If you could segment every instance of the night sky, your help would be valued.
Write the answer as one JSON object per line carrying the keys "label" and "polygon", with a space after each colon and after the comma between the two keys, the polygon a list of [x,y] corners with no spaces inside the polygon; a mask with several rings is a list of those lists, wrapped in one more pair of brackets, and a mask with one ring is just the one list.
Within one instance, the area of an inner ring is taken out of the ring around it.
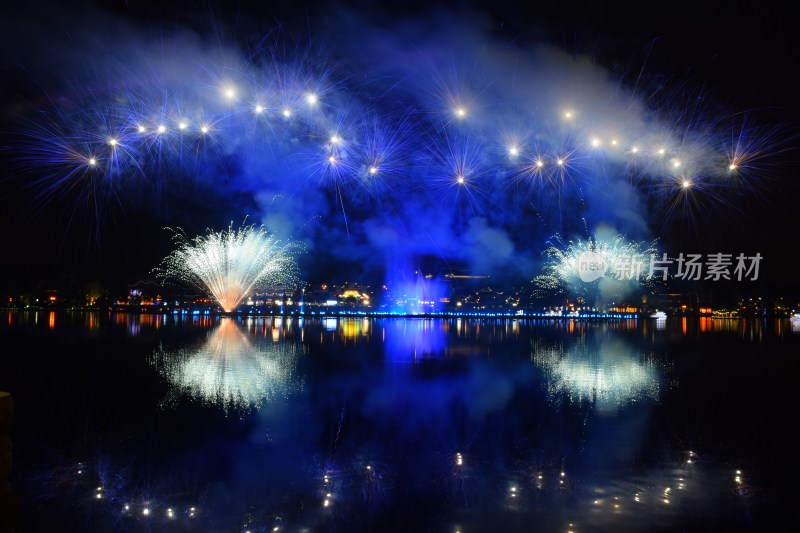
{"label": "night sky", "polygon": [[[414,271],[488,273],[495,279],[519,284],[537,275],[548,240],[557,233],[573,239],[608,227],[632,240],[653,241],[670,254],[682,252],[762,253],[761,290],[798,293],[798,111],[795,78],[800,50],[790,14],[766,3],[726,4],[724,8],[699,10],[695,4],[664,3],[609,9],[602,2],[583,8],[562,3],[521,7],[512,2],[385,2],[303,3],[176,2],[141,5],[137,2],[82,3],[68,9],[55,2],[7,9],[0,22],[0,163],[1,289],[89,282],[123,285],[148,276],[173,247],[168,227],[181,227],[190,235],[248,221],[264,224],[282,238],[303,241],[302,277],[310,281],[399,281]],[[682,139],[671,155],[701,187],[683,192],[670,185],[678,178],[651,167],[634,171],[608,144],[613,136]],[[579,154],[565,179],[535,184],[504,151],[518,133],[521,157]],[[734,178],[713,177],[707,165],[740,137],[753,163]],[[110,130],[130,139],[130,157],[113,165],[108,157]],[[169,139],[134,140],[133,123],[151,127],[170,123]],[[100,159],[95,169],[63,161],[65,145]],[[596,130],[606,144],[603,157],[580,147]],[[302,111],[302,98],[312,91],[319,96],[318,109]],[[367,186],[375,151],[388,154]],[[286,98],[294,98],[291,125],[280,117]],[[559,123],[566,108],[576,109],[576,127]],[[268,118],[254,117],[251,108],[261,94]],[[213,125],[206,138],[197,133],[206,119]],[[185,116],[193,136],[176,131]],[[228,103],[222,101],[229,84],[237,92]],[[451,181],[462,172],[468,183],[462,187]]]}

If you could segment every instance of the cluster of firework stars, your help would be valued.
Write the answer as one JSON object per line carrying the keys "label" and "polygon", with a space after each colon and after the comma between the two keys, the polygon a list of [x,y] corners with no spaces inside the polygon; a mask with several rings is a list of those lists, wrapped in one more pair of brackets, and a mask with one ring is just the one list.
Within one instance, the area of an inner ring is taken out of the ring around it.
{"label": "cluster of firework stars", "polygon": [[[110,131],[86,132],[75,137],[62,139],[41,137],[39,163],[51,163],[74,167],[65,176],[83,170],[105,173],[109,177],[131,171],[131,167],[140,157],[170,155],[180,156],[182,149],[197,153],[205,142],[223,142],[227,121],[250,120],[257,126],[259,119],[267,129],[291,127],[300,121],[313,128],[313,117],[322,105],[317,94],[310,92],[290,98],[294,105],[268,105],[257,99],[248,103],[242,103],[236,88],[229,86],[220,89],[220,100],[230,104],[226,111],[196,122],[182,116],[179,102],[171,112],[151,113],[161,117],[150,122],[123,106],[105,119],[122,124],[109,124]],[[693,177],[724,176],[746,167],[752,155],[735,146],[719,157],[709,156],[709,161],[685,161],[681,159],[680,142],[673,139],[660,144],[636,143],[623,136],[621,141],[617,136],[573,140],[568,133],[570,146],[557,150],[553,147],[540,147],[538,143],[526,144],[512,135],[505,145],[508,175],[520,178],[550,178],[556,175],[563,176],[585,159],[592,156],[601,157],[610,153],[628,159],[629,166],[642,165],[642,174],[672,178],[682,188],[692,187]],[[382,175],[384,163],[395,170],[390,157],[406,141],[378,128],[376,138],[346,139],[336,131],[306,131],[307,136],[320,142],[322,158],[318,164],[325,166],[335,178],[358,169],[361,178]],[[467,186],[475,172],[465,157],[455,156],[451,184]],[[452,122],[469,123],[468,108],[458,105],[450,110]],[[579,120],[574,111],[564,111],[560,117],[566,128]],[[251,89],[246,93],[257,94],[265,90]],[[195,116],[202,114],[193,110],[184,115]],[[355,152],[357,156],[354,162],[349,156]]]}
{"label": "cluster of firework stars", "polygon": [[[295,179],[298,186],[332,187],[345,217],[345,201],[362,189],[382,203],[389,196],[408,198],[423,189],[441,197],[462,198],[472,214],[486,215],[504,206],[501,190],[558,203],[592,183],[600,185],[623,178],[644,195],[682,195],[692,188],[712,192],[720,186],[752,186],[767,148],[775,139],[770,135],[754,136],[743,118],[724,125],[722,119],[700,119],[691,112],[672,117],[661,108],[643,119],[640,106],[628,106],[629,116],[605,120],[607,110],[569,106],[542,111],[534,93],[530,101],[503,103],[479,101],[482,86],[467,77],[450,82],[434,79],[429,90],[415,97],[368,95],[364,86],[346,87],[346,81],[334,81],[332,72],[273,60],[260,68],[219,68],[223,76],[194,82],[197,86],[161,79],[148,88],[145,81],[128,82],[122,90],[110,87],[107,93],[70,95],[68,102],[40,113],[23,135],[26,140],[18,158],[36,176],[31,186],[39,188],[43,201],[75,190],[85,198],[117,198],[128,185],[164,187],[166,177],[220,172],[220,161],[232,153],[251,152],[264,160],[276,179]],[[202,64],[190,78],[215,67]],[[287,164],[301,167],[285,177]],[[733,133],[725,140],[719,134],[725,128]]]}

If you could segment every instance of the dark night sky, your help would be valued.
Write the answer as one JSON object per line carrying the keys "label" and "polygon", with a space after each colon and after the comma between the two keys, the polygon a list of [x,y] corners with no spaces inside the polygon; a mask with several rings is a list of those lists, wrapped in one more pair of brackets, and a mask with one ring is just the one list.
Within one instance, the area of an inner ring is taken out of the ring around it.
{"label": "dark night sky", "polygon": [[[661,86],[684,96],[702,93],[715,104],[728,109],[750,111],[781,126],[783,139],[797,134],[800,116],[794,79],[800,59],[794,18],[782,8],[764,3],[726,3],[714,8],[698,8],[698,3],[650,3],[612,8],[602,1],[579,7],[559,2],[521,7],[516,2],[445,2],[437,4],[456,18],[481,14],[490,20],[491,38],[522,48],[533,43],[547,43],[576,54],[588,54],[624,84],[632,85],[640,71],[652,87]],[[390,33],[399,20],[425,18],[430,13],[427,2],[358,2],[309,4],[297,1],[280,4],[188,1],[168,4],[139,2],[80,3],[77,7],[16,7],[0,21],[0,99],[0,122],[3,146],[12,148],[21,118],[35,117],[35,109],[62,90],[60,64],[47,52],[55,46],[64,54],[65,43],[79,42],[96,30],[97,20],[115,20],[167,36],[178,25],[208,38],[244,44],[278,26],[288,35],[311,36],[311,46],[328,46],[325,36],[336,32],[342,10],[356,12],[373,27]],[[13,149],[5,149],[1,156],[0,223],[3,227],[0,245],[0,288],[12,288],[43,280],[58,284],[64,280],[117,282],[126,283],[148,273],[170,249],[169,234],[162,229],[169,220],[141,205],[126,205],[124,197],[107,215],[96,241],[84,212],[62,203],[37,213],[36,188],[24,191],[19,187],[33,178],[20,176]],[[768,287],[785,286],[796,292],[800,241],[797,229],[798,185],[796,141],[783,154],[776,154],[771,178],[753,197],[737,204],[742,213],[709,217],[710,230],[672,228],[668,237],[674,249],[704,248],[710,250],[762,252]],[[203,227],[225,225],[230,213],[201,201],[192,205],[193,220],[207,220]],[[171,214],[182,212],[179,194],[172,201]],[[75,56],[88,53],[76,45]],[[325,275],[318,265],[314,266],[316,276]],[[247,206],[247,194],[237,200]]]}

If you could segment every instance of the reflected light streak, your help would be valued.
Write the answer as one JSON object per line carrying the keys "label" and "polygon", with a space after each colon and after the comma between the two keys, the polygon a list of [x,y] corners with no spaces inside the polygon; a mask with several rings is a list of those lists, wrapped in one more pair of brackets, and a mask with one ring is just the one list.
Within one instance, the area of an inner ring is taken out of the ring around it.
{"label": "reflected light streak", "polygon": [[407,319],[403,320],[388,320],[384,324],[386,358],[396,363],[413,362],[419,359],[433,359],[442,357],[446,351],[446,333],[442,322],[426,319]]}

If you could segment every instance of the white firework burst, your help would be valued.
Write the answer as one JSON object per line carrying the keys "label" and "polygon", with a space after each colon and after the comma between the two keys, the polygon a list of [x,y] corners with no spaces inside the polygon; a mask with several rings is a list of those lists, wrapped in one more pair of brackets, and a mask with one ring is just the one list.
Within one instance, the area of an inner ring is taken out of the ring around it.
{"label": "white firework burst", "polygon": [[228,229],[199,236],[190,241],[180,229],[174,233],[178,248],[166,257],[156,272],[163,280],[172,280],[188,284],[206,292],[216,300],[226,313],[233,311],[249,293],[269,285],[289,286],[296,282],[296,263],[294,258],[299,249],[295,243],[284,243],[270,235],[263,226],[250,225],[234,229],[232,223]]}

